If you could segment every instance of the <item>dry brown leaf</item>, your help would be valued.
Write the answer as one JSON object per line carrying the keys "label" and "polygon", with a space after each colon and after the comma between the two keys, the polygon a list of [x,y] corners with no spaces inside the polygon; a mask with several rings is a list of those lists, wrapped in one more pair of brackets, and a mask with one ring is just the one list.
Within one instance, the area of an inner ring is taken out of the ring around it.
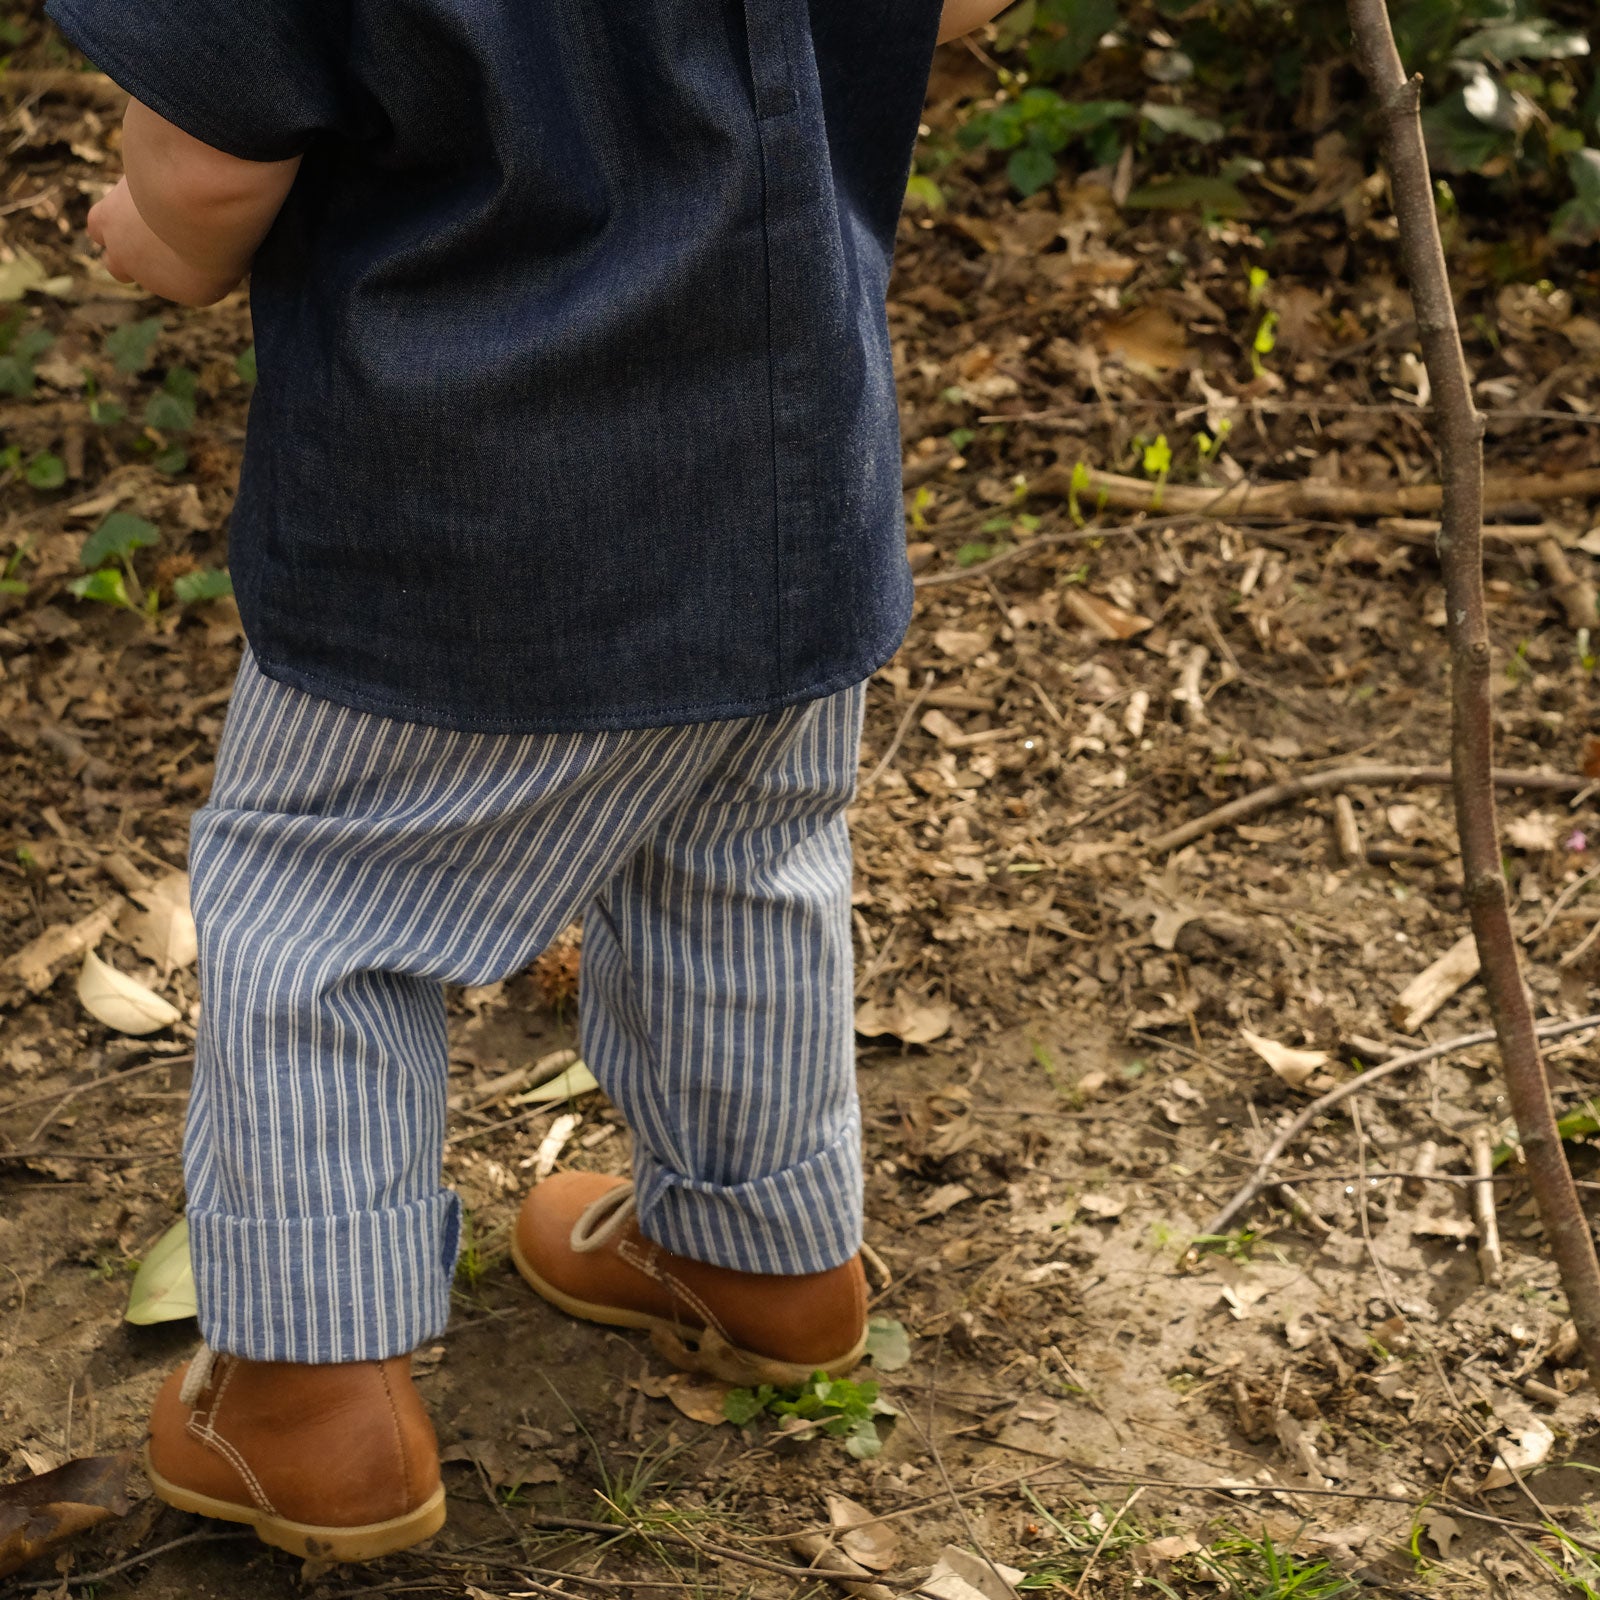
{"label": "dry brown leaf", "polygon": [[1479,1487],[1480,1493],[1516,1482],[1516,1476],[1537,1468],[1548,1458],[1555,1441],[1552,1429],[1540,1418],[1530,1418],[1517,1429],[1515,1439],[1502,1444],[1499,1451]]}
{"label": "dry brown leaf", "polygon": [[181,1013],[166,1000],[142,984],[101,961],[91,949],[85,953],[77,989],[79,1000],[87,1011],[100,1022],[120,1033],[138,1036],[156,1032],[181,1020]]}
{"label": "dry brown leaf", "polygon": [[0,1487],[0,1578],[52,1551],[77,1534],[108,1519],[125,1515],[130,1507],[126,1497],[127,1480],[135,1458],[131,1450],[114,1455],[78,1459],[49,1471]]}
{"label": "dry brown leaf", "polygon": [[953,629],[938,629],[933,634],[934,645],[943,655],[959,664],[968,664],[989,649],[992,643],[992,635],[988,633]]}
{"label": "dry brown leaf", "polygon": [[1328,1052],[1292,1048],[1257,1034],[1247,1028],[1240,1028],[1241,1037],[1266,1063],[1272,1071],[1293,1088],[1304,1089],[1315,1073],[1329,1061]]}
{"label": "dry brown leaf", "polygon": [[1159,306],[1145,306],[1120,319],[1102,324],[1096,334],[1097,343],[1106,355],[1117,357],[1130,366],[1164,370],[1190,365],[1193,354],[1187,342],[1187,330],[1170,312]]}
{"label": "dry brown leaf", "polygon": [[667,1398],[685,1417],[710,1426],[728,1422],[724,1409],[724,1401],[735,1385],[688,1372],[676,1372],[663,1376],[647,1375],[639,1380],[636,1385],[642,1392],[655,1398]]}
{"label": "dry brown leaf", "polygon": [[943,1036],[953,1026],[953,1009],[943,1001],[925,999],[903,988],[896,991],[893,1001],[885,1006],[869,1000],[858,1008],[855,1019],[856,1032],[868,1037],[892,1036],[913,1044],[929,1043]]}
{"label": "dry brown leaf", "polygon": [[1070,585],[1062,590],[1063,606],[1077,621],[1097,636],[1112,641],[1123,642],[1149,630],[1153,625],[1151,619],[1128,612],[1115,604],[1076,585]]}
{"label": "dry brown leaf", "polygon": [[143,909],[124,917],[121,931],[138,952],[157,965],[164,975],[194,963],[198,955],[197,935],[190,903],[190,886],[187,872],[173,871],[146,887],[129,892]]}
{"label": "dry brown leaf", "polygon": [[838,1543],[845,1553],[865,1568],[879,1572],[891,1570],[898,1564],[900,1552],[899,1540],[891,1524],[877,1520],[872,1512],[857,1502],[837,1494],[829,1494],[826,1500],[829,1522],[839,1534]]}

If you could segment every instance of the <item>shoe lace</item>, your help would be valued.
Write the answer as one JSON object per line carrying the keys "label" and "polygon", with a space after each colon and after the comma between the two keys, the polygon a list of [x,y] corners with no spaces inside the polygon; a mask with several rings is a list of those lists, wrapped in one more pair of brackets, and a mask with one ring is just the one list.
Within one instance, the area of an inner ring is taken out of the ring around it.
{"label": "shoe lace", "polygon": [[591,1253],[602,1249],[612,1242],[634,1217],[636,1209],[636,1197],[633,1182],[628,1182],[607,1191],[585,1208],[574,1224],[570,1238],[571,1248],[578,1253]]}
{"label": "shoe lace", "polygon": [[179,1397],[181,1404],[193,1408],[210,1380],[218,1352],[204,1342],[199,1351],[191,1361],[180,1389]]}

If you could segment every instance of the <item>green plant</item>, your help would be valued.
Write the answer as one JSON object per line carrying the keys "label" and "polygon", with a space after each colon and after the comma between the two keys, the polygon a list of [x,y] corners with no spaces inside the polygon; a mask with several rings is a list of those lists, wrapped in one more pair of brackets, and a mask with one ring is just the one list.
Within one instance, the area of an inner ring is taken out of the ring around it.
{"label": "green plant", "polygon": [[31,393],[36,383],[35,361],[55,343],[54,336],[41,326],[28,326],[25,313],[19,310],[0,320],[0,393],[22,399]]}
{"label": "green plant", "polygon": [[155,525],[130,513],[118,511],[110,513],[85,542],[79,557],[86,574],[68,584],[69,592],[79,598],[129,609],[143,609],[153,616],[160,600],[155,588],[144,596],[132,563],[135,550],[157,544],[160,535]]}
{"label": "green plant", "polygon": [[1343,1600],[1358,1593],[1355,1583],[1336,1572],[1325,1560],[1306,1561],[1278,1547],[1267,1533],[1257,1538],[1242,1534],[1232,1535],[1193,1557],[1195,1564],[1225,1586],[1233,1600]]}
{"label": "green plant", "polygon": [[62,487],[67,479],[65,465],[60,457],[48,452],[41,452],[30,459],[24,474],[25,481],[33,488],[44,492]]}
{"label": "green plant", "polygon": [[[1592,1550],[1579,1542],[1563,1528],[1552,1522],[1545,1524],[1547,1541],[1528,1546],[1536,1557],[1559,1583],[1588,1600],[1600,1600],[1600,1561]],[[1546,1547],[1546,1542],[1554,1544],[1554,1553]]]}
{"label": "green plant", "polygon": [[871,1380],[858,1382],[845,1378],[833,1379],[818,1370],[806,1384],[789,1388],[765,1384],[756,1389],[740,1388],[730,1391],[724,1399],[724,1415],[737,1425],[746,1426],[764,1414],[817,1425],[815,1430],[845,1441],[846,1452],[862,1460],[877,1455],[883,1446],[874,1418],[898,1415],[897,1409],[879,1396],[878,1384]]}
{"label": "green plant", "polygon": [[[1024,1484],[1021,1491],[1041,1520],[1040,1533],[1052,1533],[1051,1550],[1031,1561],[1016,1588],[1025,1594],[1079,1583],[1092,1558],[1102,1573],[1120,1557],[1154,1537],[1154,1530],[1107,1506],[1070,1505],[1060,1514],[1051,1511],[1029,1485]],[[1177,1593],[1159,1579],[1146,1574],[1142,1583],[1154,1592],[1178,1600]]]}
{"label": "green plant", "polygon": [[149,365],[153,347],[162,330],[162,321],[158,316],[116,327],[106,337],[104,343],[105,354],[110,357],[118,371],[131,375],[144,371]]}
{"label": "green plant", "polygon": [[29,584],[17,575],[23,561],[31,551],[32,539],[31,534],[15,548],[0,569],[0,593],[21,597],[27,595]]}
{"label": "green plant", "polygon": [[182,367],[170,369],[164,378],[162,388],[149,398],[144,415],[145,425],[159,433],[184,433],[193,427],[196,413],[197,376],[192,371]]}
{"label": "green plant", "polygon": [[[1130,136],[1147,151],[1174,137],[1200,153],[1226,136],[1215,108],[1248,103],[1252,127],[1264,119],[1291,126],[1309,70],[1352,59],[1344,0],[1210,0],[1022,0],[997,26],[993,46],[999,67],[995,94],[975,107],[958,133],[958,145],[1004,152],[1012,186],[1026,196],[1051,182],[1066,151],[1079,147],[1090,165],[1111,165]],[[1392,0],[1390,8],[1405,66],[1424,75],[1426,132],[1435,172],[1474,175],[1495,190],[1546,206],[1556,242],[1583,243],[1600,237],[1600,85],[1579,8],[1560,0]],[[1193,206],[1227,215],[1246,208],[1236,180],[1259,168],[1234,158],[1212,172],[1182,172],[1133,189],[1128,205]],[[1354,145],[1369,144],[1374,133],[1359,95],[1338,106],[1340,129]]]}

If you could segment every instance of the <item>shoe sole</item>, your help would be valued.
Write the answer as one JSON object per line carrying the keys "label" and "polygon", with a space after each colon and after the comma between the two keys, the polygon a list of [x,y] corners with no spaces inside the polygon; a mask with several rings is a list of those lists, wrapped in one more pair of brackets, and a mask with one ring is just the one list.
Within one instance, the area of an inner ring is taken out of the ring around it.
{"label": "shoe sole", "polygon": [[299,1523],[244,1505],[220,1500],[170,1483],[152,1468],[147,1447],[144,1456],[144,1470],[158,1498],[176,1509],[251,1527],[264,1543],[296,1555],[332,1562],[364,1562],[416,1545],[439,1531],[446,1519],[445,1493],[442,1483],[424,1504],[404,1516],[378,1523],[348,1527],[324,1527]]}
{"label": "shoe sole", "polygon": [[577,1299],[544,1280],[523,1256],[513,1235],[510,1254],[518,1273],[541,1298],[574,1317],[599,1324],[649,1331],[656,1348],[678,1367],[744,1386],[766,1383],[787,1387],[803,1385],[820,1371],[831,1377],[842,1377],[858,1366],[865,1355],[868,1337],[865,1330],[850,1351],[829,1360],[809,1363],[786,1362],[733,1346],[707,1330],[698,1330],[648,1312]]}

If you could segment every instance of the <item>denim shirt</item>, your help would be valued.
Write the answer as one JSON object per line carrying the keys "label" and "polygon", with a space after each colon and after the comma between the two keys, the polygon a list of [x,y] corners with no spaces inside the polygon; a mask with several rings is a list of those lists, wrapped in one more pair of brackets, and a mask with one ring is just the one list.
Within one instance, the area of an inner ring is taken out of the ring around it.
{"label": "denim shirt", "polygon": [[894,653],[909,616],[898,424],[885,311],[887,276],[941,8],[938,0],[250,0],[49,0],[47,12],[80,49],[140,101],[205,143],[248,160],[304,155],[297,182],[254,263],[251,292],[259,370],[229,548],[239,606],[257,662],[269,676],[362,710],[460,729],[530,732],[664,725],[760,713],[860,681]]}

